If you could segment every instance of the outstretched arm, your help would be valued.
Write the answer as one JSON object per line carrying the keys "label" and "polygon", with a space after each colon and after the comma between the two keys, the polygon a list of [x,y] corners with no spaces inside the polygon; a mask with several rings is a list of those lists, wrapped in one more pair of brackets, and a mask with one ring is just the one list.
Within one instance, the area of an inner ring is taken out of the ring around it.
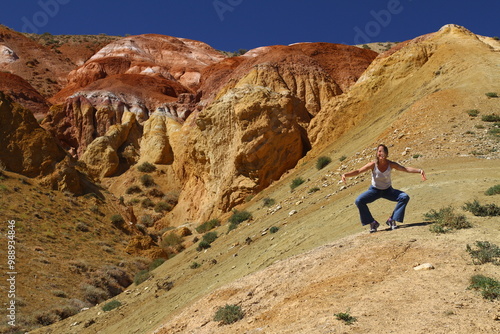
{"label": "outstretched arm", "polygon": [[345,182],[347,177],[352,177],[362,173],[368,170],[373,169],[374,164],[375,164],[374,162],[370,162],[364,166],[356,170],[355,170],[342,174],[342,181]]}
{"label": "outstretched arm", "polygon": [[423,181],[427,180],[426,175],[423,169],[419,169],[411,167],[405,167],[395,162],[391,162],[391,167],[397,170],[410,173],[418,173],[421,175],[422,181]]}

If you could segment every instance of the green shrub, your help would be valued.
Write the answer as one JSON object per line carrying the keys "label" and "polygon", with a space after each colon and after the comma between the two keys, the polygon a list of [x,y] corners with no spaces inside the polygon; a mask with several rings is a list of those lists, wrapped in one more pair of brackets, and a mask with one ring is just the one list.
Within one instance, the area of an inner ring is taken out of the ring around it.
{"label": "green shrub", "polygon": [[240,224],[242,222],[248,220],[252,218],[252,214],[249,212],[245,210],[242,211],[234,210],[233,215],[229,218],[229,222],[232,223]]}
{"label": "green shrub", "polygon": [[344,155],[342,155],[339,159],[340,162],[344,161],[344,160],[348,158]]}
{"label": "green shrub", "polygon": [[200,267],[202,265],[198,264],[200,263],[194,262],[190,265],[190,269],[195,269]]}
{"label": "green shrub", "polygon": [[219,307],[216,312],[214,316],[214,321],[217,321],[224,325],[231,324],[237,321],[242,319],[244,317],[244,313],[239,305],[229,305],[227,304],[223,307]]}
{"label": "green shrub", "polygon": [[495,92],[489,92],[484,94],[487,95],[485,96],[492,98],[497,98],[498,96],[499,95]]}
{"label": "green shrub", "polygon": [[150,264],[148,268],[149,271],[151,271],[162,265],[166,260],[165,258],[158,258],[154,260],[150,263]]}
{"label": "green shrub", "polygon": [[479,111],[476,109],[471,109],[473,110],[469,110],[468,109],[467,114],[472,117],[477,117],[479,115]]}
{"label": "green shrub", "polygon": [[323,169],[325,167],[332,162],[331,158],[326,156],[322,156],[317,159],[316,168],[319,170]]}
{"label": "green shrub", "polygon": [[500,116],[495,114],[491,114],[489,115],[483,115],[481,118],[482,121],[487,122],[499,122],[500,120]]}
{"label": "green shrub", "polygon": [[308,190],[309,195],[310,194],[318,191],[321,189],[318,187],[314,187]]}
{"label": "green shrub", "polygon": [[143,163],[137,167],[138,171],[146,173],[152,172],[156,170],[156,166],[148,162],[145,162]]}
{"label": "green shrub", "polygon": [[489,134],[495,137],[500,137],[500,126],[496,125],[493,127],[492,127],[488,130],[488,134]]}
{"label": "green shrub", "polygon": [[484,298],[492,301],[500,297],[500,282],[492,278],[481,275],[475,275],[471,277],[469,289],[480,290],[483,297]]}
{"label": "green shrub", "polygon": [[218,219],[213,219],[200,224],[197,228],[196,226],[196,231],[199,233],[204,233],[211,230],[216,227],[220,226],[220,220]]}
{"label": "green shrub", "polygon": [[488,204],[482,205],[476,200],[472,201],[474,202],[469,202],[465,203],[463,209],[470,212],[474,215],[483,217],[488,216],[500,216],[500,207],[495,204]]}
{"label": "green shrub", "polygon": [[204,234],[202,238],[202,239],[210,244],[212,244],[217,238],[218,237],[216,232],[209,232],[205,234]]}
{"label": "green shrub", "polygon": [[500,184],[493,186],[489,188],[489,189],[485,191],[485,195],[490,196],[498,194],[500,194]]}
{"label": "green shrub", "polygon": [[116,215],[112,215],[110,219],[111,219],[112,224],[117,227],[122,227],[125,222],[124,218],[120,215],[118,214],[114,214]]}
{"label": "green shrub", "polygon": [[206,242],[208,241],[203,240],[198,244],[198,248],[197,246],[196,250],[199,251],[210,248],[211,247],[210,243]]}
{"label": "green shrub", "polygon": [[263,199],[263,204],[265,207],[269,207],[275,204],[275,200],[271,198],[267,197]]}
{"label": "green shrub", "polygon": [[290,184],[291,190],[293,190],[305,182],[305,180],[303,178],[299,177],[292,180],[291,186]]}
{"label": "green shrub", "polygon": [[270,228],[270,233],[274,234],[274,233],[278,232],[279,228],[279,227],[274,226]]}
{"label": "green shrub", "polygon": [[150,270],[142,270],[137,273],[136,274],[134,278],[134,282],[137,286],[138,285],[145,281],[153,275],[148,271]]}
{"label": "green shrub", "polygon": [[139,186],[135,185],[133,185],[126,189],[125,193],[128,194],[141,193],[142,191],[142,190]]}
{"label": "green shrub", "polygon": [[438,233],[445,233],[450,231],[454,229],[458,229],[471,228],[472,224],[466,220],[465,215],[455,214],[454,209],[451,207],[441,208],[439,211],[432,210],[424,215],[424,218],[434,223],[436,225],[430,227],[431,232]]}
{"label": "green shrub", "polygon": [[148,198],[146,198],[142,200],[141,203],[142,208],[146,209],[152,207],[156,206],[155,205],[154,202],[150,199]]}
{"label": "green shrub", "polygon": [[228,220],[230,224],[229,228],[229,232],[230,231],[234,229],[241,223],[252,218],[252,214],[250,212],[246,211],[242,211],[234,210],[233,214]]}
{"label": "green shrub", "polygon": [[341,320],[342,321],[348,325],[350,325],[357,321],[357,318],[350,315],[349,312],[349,311],[345,312],[342,312],[334,314],[335,315],[337,320]]}
{"label": "green shrub", "polygon": [[487,241],[476,241],[476,245],[477,249],[472,249],[467,243],[466,249],[473,259],[473,263],[477,265],[487,263],[492,263],[496,265],[500,265],[500,249],[498,246]]}
{"label": "green shrub", "polygon": [[141,182],[143,186],[148,187],[154,186],[155,184],[154,180],[152,176],[148,174],[142,174],[140,178],[140,182]]}
{"label": "green shrub", "polygon": [[117,300],[113,300],[109,302],[102,306],[102,310],[106,312],[110,311],[121,306],[123,304],[119,301]]}
{"label": "green shrub", "polygon": [[155,205],[154,210],[155,212],[162,213],[168,211],[169,211],[173,208],[172,207],[169,203],[162,201],[160,201]]}

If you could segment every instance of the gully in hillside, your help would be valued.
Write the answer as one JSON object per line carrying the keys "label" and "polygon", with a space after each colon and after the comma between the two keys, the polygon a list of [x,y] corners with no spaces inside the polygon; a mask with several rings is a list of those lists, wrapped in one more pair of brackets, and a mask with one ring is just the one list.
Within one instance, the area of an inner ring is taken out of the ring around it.
{"label": "gully in hillside", "polygon": [[376,232],[379,224],[373,217],[369,209],[367,204],[371,203],[380,198],[384,198],[397,203],[395,208],[392,214],[386,222],[391,229],[397,229],[397,222],[403,222],[405,213],[406,206],[410,198],[407,194],[402,191],[393,188],[391,180],[391,171],[393,169],[410,173],[419,173],[423,181],[427,179],[424,170],[411,167],[404,167],[397,163],[387,159],[388,155],[388,148],[382,144],[377,147],[376,160],[367,164],[359,169],[348,172],[342,175],[342,181],[345,182],[347,177],[352,177],[369,170],[372,170],[372,183],[367,191],[358,196],[355,203],[359,210],[362,225],[370,225],[370,233]]}

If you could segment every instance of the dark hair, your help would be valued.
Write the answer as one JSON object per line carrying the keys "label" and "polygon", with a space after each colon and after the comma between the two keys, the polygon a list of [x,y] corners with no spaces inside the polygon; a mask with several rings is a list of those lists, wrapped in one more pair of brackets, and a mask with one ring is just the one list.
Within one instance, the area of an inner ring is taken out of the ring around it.
{"label": "dark hair", "polygon": [[[388,150],[387,146],[383,144],[379,144],[377,147],[377,152],[380,147],[382,147],[386,155],[387,157],[389,153]],[[379,158],[378,160],[378,155],[376,152],[376,164],[378,167]]]}
{"label": "dark hair", "polygon": [[377,147],[377,152],[379,147],[383,147],[384,151],[386,154],[387,156],[389,153],[387,146],[383,144],[379,144]]}

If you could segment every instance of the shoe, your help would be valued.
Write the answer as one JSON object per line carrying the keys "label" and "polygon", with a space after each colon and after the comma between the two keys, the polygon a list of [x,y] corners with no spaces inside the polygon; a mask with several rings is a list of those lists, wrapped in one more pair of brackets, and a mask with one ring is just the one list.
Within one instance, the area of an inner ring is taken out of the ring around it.
{"label": "shoe", "polygon": [[397,222],[391,219],[393,218],[389,218],[386,223],[390,228],[392,230],[397,229],[398,227],[396,223]]}
{"label": "shoe", "polygon": [[374,222],[370,223],[370,233],[374,233],[378,231],[377,230],[380,224],[376,221],[372,221]]}

